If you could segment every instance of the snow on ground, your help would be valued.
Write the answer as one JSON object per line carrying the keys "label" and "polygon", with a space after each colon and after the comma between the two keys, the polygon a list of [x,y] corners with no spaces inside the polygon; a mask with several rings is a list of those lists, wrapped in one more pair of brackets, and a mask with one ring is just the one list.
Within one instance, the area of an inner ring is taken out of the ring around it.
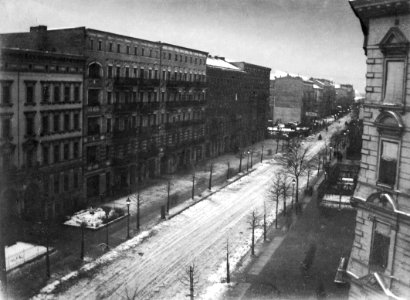
{"label": "snow on ground", "polygon": [[[274,219],[275,203],[268,200],[268,191],[275,174],[281,167],[273,159],[257,165],[255,171],[228,186],[169,220],[162,222],[151,230],[124,243],[95,261],[84,266],[83,270],[90,270],[104,262],[104,265],[93,274],[78,277],[64,292],[55,289],[59,283],[55,282],[43,289],[37,299],[53,298],[66,299],[113,299],[126,298],[126,293],[133,294],[136,290],[138,299],[186,299],[189,288],[181,282],[188,264],[195,263],[199,273],[199,281],[195,291],[203,299],[216,299],[227,285],[222,283],[225,279],[224,269],[226,240],[229,236],[232,270],[249,249],[250,237],[251,233],[247,221],[252,210],[256,209],[261,214],[265,201],[269,215],[268,219],[271,224]],[[306,145],[312,145],[310,156],[320,150],[325,143],[314,138]],[[321,134],[324,139],[330,137],[334,127],[330,126],[328,132]],[[300,190],[305,184],[306,178],[300,178]],[[263,233],[259,228],[256,233],[259,238]],[[79,274],[74,272],[67,277],[75,277]]]}
{"label": "snow on ground", "polygon": [[6,270],[12,269],[22,264],[46,253],[46,247],[27,243],[23,242],[18,242],[10,246],[5,246],[6,266]]}
{"label": "snow on ground", "polygon": [[66,225],[80,227],[83,222],[85,223],[87,227],[96,228],[97,228],[103,225],[103,220],[105,219],[106,215],[105,211],[101,208],[95,208],[97,209],[89,208],[75,213],[70,219],[63,223]]}

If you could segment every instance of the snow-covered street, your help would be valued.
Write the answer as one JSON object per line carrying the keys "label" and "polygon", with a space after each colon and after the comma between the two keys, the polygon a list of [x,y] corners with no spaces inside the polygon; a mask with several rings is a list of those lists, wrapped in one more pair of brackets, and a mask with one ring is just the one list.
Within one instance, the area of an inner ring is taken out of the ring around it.
{"label": "snow-covered street", "polygon": [[[113,250],[120,254],[113,260],[80,276],[73,281],[67,282],[68,287],[58,286],[54,289],[46,287],[38,298],[54,297],[64,299],[126,299],[127,295],[134,295],[135,290],[138,299],[185,299],[190,288],[181,282],[187,266],[194,263],[199,273],[199,281],[194,293],[203,299],[215,299],[218,288],[224,287],[220,284],[225,280],[224,262],[226,257],[225,247],[228,238],[231,251],[231,269],[234,269],[236,264],[249,248],[251,231],[247,219],[254,208],[262,215],[265,201],[266,203],[269,224],[273,222],[275,208],[273,202],[269,200],[268,192],[271,187],[272,179],[280,167],[274,158],[257,165],[253,172],[237,181],[171,219],[163,222],[151,229],[149,233],[144,232],[125,243],[131,247]],[[333,124],[326,133],[322,133],[323,140],[319,141],[314,137],[304,143],[312,146],[310,156],[314,155],[324,146],[325,142],[338,125]],[[300,181],[300,189],[304,190],[305,178]],[[141,235],[148,236],[142,242]],[[261,236],[261,228],[256,235]]]}

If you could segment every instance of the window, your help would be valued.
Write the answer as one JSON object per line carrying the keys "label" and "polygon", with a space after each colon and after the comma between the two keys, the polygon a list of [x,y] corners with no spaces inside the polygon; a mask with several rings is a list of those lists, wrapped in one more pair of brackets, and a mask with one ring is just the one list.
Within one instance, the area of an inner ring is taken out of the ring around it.
{"label": "window", "polygon": [[64,191],[68,191],[69,189],[69,178],[68,174],[64,174]]}
{"label": "window", "polygon": [[129,78],[130,72],[129,71],[129,67],[126,67],[125,70],[125,77],[128,78]]}
{"label": "window", "polygon": [[121,71],[120,73],[121,69],[118,65],[116,68],[116,77],[120,77],[121,73]]}
{"label": "window", "polygon": [[73,188],[78,188],[79,186],[79,175],[78,171],[74,171],[73,176]]}
{"label": "window", "polygon": [[55,144],[53,148],[54,163],[56,163],[60,161],[60,148],[59,144]]}
{"label": "window", "polygon": [[11,136],[11,120],[9,118],[5,118],[3,119],[2,120],[2,128],[1,135],[2,133],[2,138],[7,139],[9,139]]}
{"label": "window", "polygon": [[[388,264],[388,260],[390,241],[390,237],[383,234],[377,231],[376,230],[373,234],[373,240],[371,250],[369,263],[372,269],[380,271],[386,269],[386,268]],[[381,223],[377,223],[378,225]]]}
{"label": "window", "polygon": [[99,119],[98,117],[94,117],[92,118],[88,118],[88,135],[95,135],[100,134],[100,128]]}
{"label": "window", "polygon": [[70,86],[65,86],[64,89],[64,102],[69,102],[70,100]]}
{"label": "window", "polygon": [[69,158],[69,144],[67,143],[65,143],[63,149],[63,158],[64,160],[68,160]]}
{"label": "window", "polygon": [[34,115],[30,114],[31,115],[26,115],[26,134],[27,136],[31,136],[35,134],[34,129]]}
{"label": "window", "polygon": [[49,163],[49,147],[47,145],[43,145],[42,150],[43,150],[42,155],[43,153],[43,163],[44,165],[48,165]]}
{"label": "window", "polygon": [[93,50],[94,41],[91,39],[90,42],[90,49]]}
{"label": "window", "polygon": [[109,44],[109,52],[113,52],[113,44],[111,41]]}
{"label": "window", "polygon": [[107,92],[107,104],[112,104],[112,92]]}
{"label": "window", "polygon": [[141,55],[144,56],[145,49],[143,47],[141,50]]}
{"label": "window", "polygon": [[378,183],[386,184],[392,186],[395,184],[397,168],[398,154],[399,145],[398,142],[394,142],[383,140],[382,139],[380,147],[379,168]]}
{"label": "window", "polygon": [[399,104],[403,103],[403,84],[405,65],[404,61],[387,60],[385,67],[385,81],[384,98],[384,102],[387,103]]}
{"label": "window", "polygon": [[59,174],[55,174],[54,177],[54,193],[57,194],[58,194],[60,190],[59,189]]}
{"label": "window", "polygon": [[89,77],[92,78],[100,78],[100,69],[101,69],[100,65],[96,63],[91,63],[93,64],[90,64],[88,69]]}
{"label": "window", "polygon": [[115,98],[114,101],[115,99],[115,103],[120,103],[120,94],[117,90],[115,93]]}
{"label": "window", "polygon": [[53,98],[55,103],[58,103],[60,100],[60,87],[58,86],[54,86],[54,98]]}
{"label": "window", "polygon": [[49,86],[47,85],[43,85],[42,88],[42,101],[45,102],[49,102],[50,95]]}
{"label": "window", "polygon": [[70,115],[68,114],[64,114],[64,131],[69,131],[70,129]]}
{"label": "window", "polygon": [[102,40],[98,41],[98,50],[101,51],[102,49],[102,41],[100,41]]}
{"label": "window", "polygon": [[80,151],[79,146],[79,142],[74,142],[73,145],[73,157],[75,158],[79,158]]}
{"label": "window", "polygon": [[89,89],[88,92],[88,106],[98,106],[100,104],[99,101],[99,90],[97,89]]}
{"label": "window", "polygon": [[108,78],[112,78],[113,76],[113,67],[112,66],[108,66],[108,69],[107,74]]}
{"label": "window", "polygon": [[42,115],[42,134],[44,135],[49,133],[49,117],[48,115],[44,115],[43,117]]}
{"label": "window", "polygon": [[11,102],[11,89],[10,84],[6,83],[3,83],[2,86],[2,104],[10,104]]}
{"label": "window", "polygon": [[80,88],[79,86],[75,86],[74,89],[74,102],[80,102]]}
{"label": "window", "polygon": [[138,48],[136,47],[134,47],[134,55],[137,55],[138,54],[138,50],[137,52]]}
{"label": "window", "polygon": [[106,129],[107,133],[110,133],[112,130],[112,121],[109,117],[107,120],[106,127],[107,127]]}
{"label": "window", "polygon": [[89,164],[93,164],[98,162],[97,159],[97,146],[91,146],[87,147],[87,163]]}
{"label": "window", "polygon": [[150,49],[149,52],[149,57],[152,57],[152,49]]}
{"label": "window", "polygon": [[126,53],[129,54],[130,54],[130,46],[127,45],[126,48]]}
{"label": "window", "polygon": [[74,113],[74,130],[80,130],[80,114],[78,113]]}
{"label": "window", "polygon": [[121,51],[121,45],[119,44],[117,44],[117,53],[120,53]]}
{"label": "window", "polygon": [[169,60],[173,59],[171,57],[171,53],[168,53],[168,60]]}
{"label": "window", "polygon": [[55,114],[53,117],[53,131],[55,132],[59,132],[59,122],[60,122],[59,118],[59,114]]}
{"label": "window", "polygon": [[138,70],[135,66],[133,69],[133,74],[134,78],[137,78],[138,76]]}
{"label": "window", "polygon": [[33,85],[29,85],[27,86],[26,87],[26,103],[29,104],[34,104],[34,87]]}

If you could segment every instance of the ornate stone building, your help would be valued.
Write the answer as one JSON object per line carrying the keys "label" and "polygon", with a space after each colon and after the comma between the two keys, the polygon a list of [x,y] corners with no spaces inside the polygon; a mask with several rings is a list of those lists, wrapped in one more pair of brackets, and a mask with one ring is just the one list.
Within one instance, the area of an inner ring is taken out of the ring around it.
{"label": "ornate stone building", "polygon": [[82,204],[82,127],[83,72],[84,60],[83,56],[19,48],[2,48],[0,64],[0,133],[0,171],[0,195],[2,210],[8,217],[21,216],[30,219],[50,218],[74,210]]}
{"label": "ornate stone building", "polygon": [[407,299],[410,295],[410,127],[409,51],[410,29],[410,0],[354,0],[349,3],[360,20],[364,35],[364,49],[367,56],[366,91],[363,114],[364,131],[361,164],[357,187],[351,202],[357,209],[355,237],[347,269],[347,273],[351,280],[350,299]]}

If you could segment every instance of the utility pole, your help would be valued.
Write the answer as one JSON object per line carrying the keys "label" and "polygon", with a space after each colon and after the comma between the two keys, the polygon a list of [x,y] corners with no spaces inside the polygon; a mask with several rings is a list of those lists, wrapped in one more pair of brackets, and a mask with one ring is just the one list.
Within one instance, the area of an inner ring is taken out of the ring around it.
{"label": "utility pole", "polygon": [[194,200],[195,186],[195,171],[192,176],[192,196],[191,194],[192,200]]}
{"label": "utility pole", "polygon": [[229,172],[230,174],[230,163],[228,160],[227,165],[227,180],[228,180],[230,176]]}
{"label": "utility pole", "polygon": [[211,190],[212,186],[212,180],[213,168],[213,164],[211,163],[210,167],[210,171],[209,182],[208,189]]}
{"label": "utility pole", "polygon": [[170,180],[168,180],[167,187],[167,213],[169,213],[170,205],[170,188],[171,184]]}

